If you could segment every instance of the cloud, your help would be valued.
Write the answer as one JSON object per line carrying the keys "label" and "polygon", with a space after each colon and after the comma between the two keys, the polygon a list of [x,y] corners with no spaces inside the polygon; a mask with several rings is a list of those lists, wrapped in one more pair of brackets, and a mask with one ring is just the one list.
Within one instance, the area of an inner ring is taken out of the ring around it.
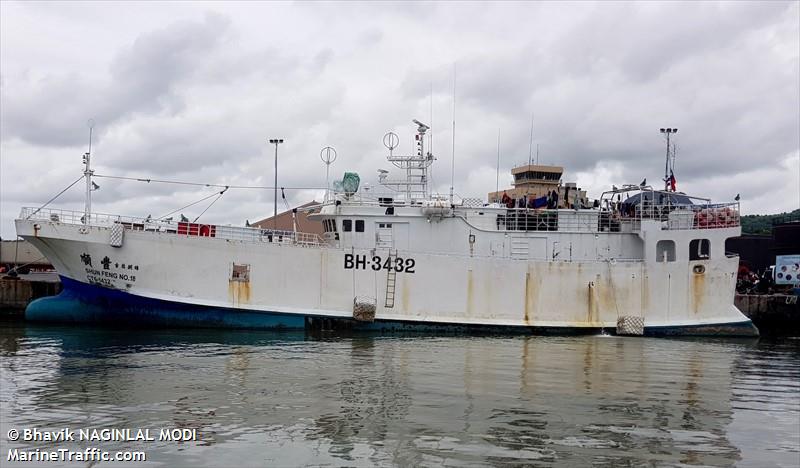
{"label": "cloud", "polygon": [[[526,162],[538,146],[540,162],[565,166],[565,178],[597,195],[611,184],[660,180],[666,145],[657,129],[676,126],[678,187],[724,201],[741,192],[743,210],[754,212],[784,211],[800,206],[797,162],[800,155],[800,6],[797,2],[655,3],[385,3],[174,3],[162,4],[66,4],[4,3],[0,29],[0,232],[5,238],[13,234],[12,220],[21,205],[40,205],[80,175],[80,155],[87,149],[86,119],[95,119],[94,164],[99,174],[264,186],[273,185],[274,148],[267,143],[268,138],[285,138],[279,149],[279,185],[286,187],[287,202],[296,206],[322,194],[326,171],[318,155],[323,146],[333,145],[340,156],[331,168],[331,180],[352,169],[374,186],[378,168],[392,169],[380,139],[389,130],[401,136],[400,152],[411,152],[415,117],[431,125],[436,160],[431,177],[434,190],[449,192],[452,155],[455,151],[455,190],[459,195],[482,198],[495,187],[498,130],[500,134],[500,186],[508,186],[510,167]],[[96,210],[136,215],[163,214],[214,192],[200,188],[100,179],[101,189],[93,194]],[[272,210],[271,190],[230,190],[203,216],[214,222],[235,223],[266,217]],[[56,202],[60,206],[82,209],[81,183]],[[453,152],[453,64],[456,68],[456,132]],[[203,211],[200,205],[187,210],[187,215]]]}
{"label": "cloud", "polygon": [[18,138],[36,145],[63,146],[76,145],[85,142],[85,130],[88,117],[107,126],[139,114],[148,114],[164,112],[174,115],[184,109],[185,103],[176,89],[183,82],[197,76],[198,66],[222,44],[230,24],[223,16],[208,14],[202,23],[179,22],[141,36],[129,47],[119,52],[109,65],[107,79],[97,80],[89,78],[79,70],[64,74],[42,72],[37,68],[27,69],[19,75],[4,75],[3,92],[3,139]]}

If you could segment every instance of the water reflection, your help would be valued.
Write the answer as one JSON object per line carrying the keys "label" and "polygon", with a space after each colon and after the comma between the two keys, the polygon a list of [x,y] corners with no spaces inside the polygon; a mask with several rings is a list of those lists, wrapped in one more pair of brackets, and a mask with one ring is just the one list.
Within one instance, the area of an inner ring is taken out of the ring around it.
{"label": "water reflection", "polygon": [[[587,465],[691,464],[723,466],[755,464],[766,457],[777,464],[797,461],[800,443],[797,426],[800,413],[798,347],[794,344],[745,341],[669,340],[606,337],[334,336],[311,338],[299,333],[184,331],[132,331],[46,327],[13,326],[0,329],[0,417],[3,433],[12,427],[69,427],[195,428],[202,439],[194,442],[106,443],[103,449],[141,448],[148,451],[149,460],[166,466],[259,465],[425,466],[486,464]],[[769,439],[752,434],[753,424],[770,423]]]}

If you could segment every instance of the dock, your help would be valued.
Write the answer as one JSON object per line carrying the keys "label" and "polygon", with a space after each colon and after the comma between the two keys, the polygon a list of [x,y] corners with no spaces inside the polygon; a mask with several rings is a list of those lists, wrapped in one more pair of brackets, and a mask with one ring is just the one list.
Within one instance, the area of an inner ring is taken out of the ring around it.
{"label": "dock", "polygon": [[734,303],[759,329],[763,335],[800,336],[800,296],[783,294],[736,294]]}
{"label": "dock", "polygon": [[53,272],[21,274],[17,278],[12,278],[5,276],[0,279],[0,317],[20,317],[24,314],[24,310],[31,301],[37,298],[56,295],[61,291],[61,285],[57,273]]}

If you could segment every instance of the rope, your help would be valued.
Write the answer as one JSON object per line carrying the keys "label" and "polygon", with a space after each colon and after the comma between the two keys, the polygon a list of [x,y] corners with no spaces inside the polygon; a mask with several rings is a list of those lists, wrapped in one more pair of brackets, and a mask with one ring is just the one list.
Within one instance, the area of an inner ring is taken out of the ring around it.
{"label": "rope", "polygon": [[43,205],[38,208],[25,219],[30,219],[34,215],[44,208],[61,195],[73,186],[82,179],[85,177],[80,175],[80,177],[48,201]]}
{"label": "rope", "polygon": [[211,202],[206,208],[206,209],[201,212],[200,215],[197,216],[193,222],[197,222],[200,217],[215,203],[219,200],[224,193],[229,189],[225,188],[224,190],[220,191],[216,199]]}
{"label": "rope", "polygon": [[[274,190],[277,187],[269,186],[228,185],[205,183],[200,183],[184,181],[167,180],[163,179],[143,178],[116,176],[98,174],[94,174],[93,177],[107,178],[111,179],[135,181],[150,183],[160,183],[182,185],[205,187],[209,187],[240,189]],[[300,190],[326,190],[322,187],[280,187],[281,189]]]}
{"label": "rope", "polygon": [[285,207],[286,211],[290,210],[290,206],[284,192],[284,187],[281,187],[281,194]]}
{"label": "rope", "polygon": [[[42,256],[28,263],[21,265],[16,265],[8,271],[7,275],[13,276],[17,274],[18,270],[27,266],[30,265],[37,263],[38,261],[47,258],[44,256]],[[16,259],[15,257],[15,261],[16,263]]]}
{"label": "rope", "polygon": [[20,240],[20,238],[18,235],[15,240],[15,249],[14,260],[15,270],[16,268],[18,257],[18,248]]}
{"label": "rope", "polygon": [[183,207],[179,208],[156,219],[162,219],[186,208],[193,206],[206,200],[219,194],[216,192],[214,193],[194,202],[191,203]]}

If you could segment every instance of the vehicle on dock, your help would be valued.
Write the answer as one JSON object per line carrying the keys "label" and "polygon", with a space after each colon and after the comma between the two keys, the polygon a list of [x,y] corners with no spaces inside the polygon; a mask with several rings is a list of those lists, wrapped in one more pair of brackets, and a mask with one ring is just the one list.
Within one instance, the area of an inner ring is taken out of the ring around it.
{"label": "vehicle on dock", "polygon": [[[83,212],[25,208],[16,222],[17,233],[44,253],[60,273],[64,289],[59,296],[37,300],[29,305],[26,316],[32,320],[222,327],[289,328],[341,326],[356,329],[467,329],[570,333],[608,332],[637,335],[758,335],[757,329],[733,304],[738,257],[725,255],[725,240],[740,234],[738,203],[717,203],[675,192],[674,187],[658,190],[644,183],[612,188],[591,204],[580,189],[561,185],[551,166],[528,165],[514,169],[515,190],[528,186],[524,202],[511,204],[495,192],[485,201],[430,193],[428,172],[435,159],[425,148],[427,125],[417,122],[415,152],[398,156],[390,143],[388,159],[404,176],[393,180],[383,170],[379,181],[384,191],[359,189],[358,178],[351,175],[330,191],[312,216],[324,225],[324,235],[91,213],[91,170],[86,157],[87,206]],[[550,188],[533,194],[539,184]]]}

